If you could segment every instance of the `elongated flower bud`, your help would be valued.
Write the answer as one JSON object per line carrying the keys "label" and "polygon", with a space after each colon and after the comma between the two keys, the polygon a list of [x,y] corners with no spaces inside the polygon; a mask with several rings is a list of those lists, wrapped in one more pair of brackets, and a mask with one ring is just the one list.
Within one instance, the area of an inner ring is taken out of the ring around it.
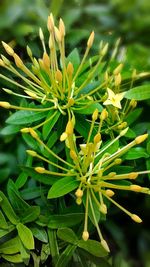
{"label": "elongated flower bud", "polygon": [[107,207],[104,203],[102,204],[101,204],[99,209],[101,213],[106,214],[107,214]]}
{"label": "elongated flower bud", "polygon": [[0,107],[7,108],[5,109],[10,109],[11,106],[9,102],[1,101],[0,102]]}
{"label": "elongated flower bud", "polygon": [[22,128],[20,131],[23,133],[29,133],[29,128]]}
{"label": "elongated flower bud", "polygon": [[38,138],[38,134],[36,132],[33,128],[29,128],[29,131],[33,138],[37,139]]}
{"label": "elongated flower bud", "polygon": [[65,35],[65,26],[63,21],[60,17],[59,24],[59,29],[62,39]]}
{"label": "elongated flower bud", "polygon": [[82,235],[82,239],[85,241],[87,241],[89,238],[89,232],[88,231],[84,231]]}
{"label": "elongated flower bud", "polygon": [[41,167],[35,167],[35,169],[34,167],[35,171],[41,174],[45,173],[45,168]]}
{"label": "elongated flower bud", "polygon": [[100,50],[100,54],[101,56],[105,56],[108,50],[108,43],[106,43],[104,47]]}
{"label": "elongated flower bud", "polygon": [[101,244],[106,251],[109,252],[110,252],[110,250],[106,241],[103,239],[102,241],[101,239]]}
{"label": "elongated flower bud", "polygon": [[87,42],[87,45],[90,49],[92,46],[94,41],[94,37],[95,35],[93,30],[92,33],[91,33]]}
{"label": "elongated flower bud", "polygon": [[33,157],[35,157],[37,154],[35,151],[31,150],[26,150],[27,153]]}
{"label": "elongated flower bud", "polygon": [[69,76],[73,76],[72,75],[74,71],[74,68],[72,63],[70,61],[67,66],[67,73]]}
{"label": "elongated flower bud", "polygon": [[129,174],[129,179],[136,179],[138,177],[138,173],[134,172],[133,172]]}
{"label": "elongated flower bud", "polygon": [[142,219],[138,216],[136,214],[132,214],[131,219],[133,220],[137,223],[142,223]]}
{"label": "elongated flower bud", "polygon": [[94,137],[94,143],[96,143],[96,144],[100,142],[101,138],[101,134],[99,133],[97,133]]}
{"label": "elongated flower bud", "polygon": [[66,132],[63,132],[60,137],[60,141],[62,142],[66,140],[67,136],[68,136]]}
{"label": "elongated flower bud", "polygon": [[18,68],[22,68],[24,65],[24,64],[20,57],[15,53],[13,55],[15,62],[15,63]]}
{"label": "elongated flower bud", "polygon": [[121,71],[123,67],[123,64],[121,62],[115,69],[113,72],[114,75],[118,75]]}
{"label": "elongated flower bud", "polygon": [[75,196],[78,198],[82,198],[83,194],[83,190],[82,190],[79,188],[78,188],[75,193]]}
{"label": "elongated flower bud", "polygon": [[108,113],[106,109],[103,109],[100,115],[100,119],[103,120],[107,119],[108,115]]}
{"label": "elongated flower bud", "polygon": [[71,120],[69,121],[68,122],[66,127],[66,131],[65,132],[70,135],[73,134],[73,124]]}
{"label": "elongated flower bud", "polygon": [[105,194],[109,197],[111,197],[115,194],[113,190],[109,189],[108,188],[105,192]]}
{"label": "elongated flower bud", "polygon": [[95,109],[95,110],[92,115],[92,120],[94,121],[98,119],[98,109]]}
{"label": "elongated flower bud", "polygon": [[11,56],[15,55],[14,54],[14,50],[6,43],[2,41],[2,44],[7,53]]}
{"label": "elongated flower bud", "polygon": [[121,74],[119,72],[116,76],[115,74],[115,85],[116,87],[120,85],[121,83],[122,77],[121,79]]}
{"label": "elongated flower bud", "polygon": [[143,134],[145,135],[141,135],[135,138],[136,145],[137,144],[139,144],[143,142],[148,138],[148,134]]}
{"label": "elongated flower bud", "polygon": [[60,43],[61,41],[61,36],[60,32],[56,26],[54,27],[55,33],[55,37],[57,42]]}
{"label": "elongated flower bud", "polygon": [[135,184],[131,185],[130,184],[130,189],[135,192],[141,192],[142,188],[141,186],[137,185],[133,185]]}

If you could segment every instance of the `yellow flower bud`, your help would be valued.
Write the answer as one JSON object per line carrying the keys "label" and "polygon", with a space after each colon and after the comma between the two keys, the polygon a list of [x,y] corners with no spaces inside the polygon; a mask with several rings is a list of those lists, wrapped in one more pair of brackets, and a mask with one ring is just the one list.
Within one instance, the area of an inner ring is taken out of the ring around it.
{"label": "yellow flower bud", "polygon": [[55,33],[55,37],[57,42],[60,43],[61,41],[61,36],[60,32],[57,27],[54,27]]}
{"label": "yellow flower bud", "polygon": [[77,155],[75,151],[74,150],[70,150],[70,157],[74,160],[78,159],[77,158]]}
{"label": "yellow flower bud", "polygon": [[97,120],[98,116],[98,109],[95,109],[95,110],[92,115],[92,119],[93,121]]}
{"label": "yellow flower bud", "polygon": [[2,44],[7,53],[11,56],[15,55],[14,54],[14,50],[6,43],[2,41]]}
{"label": "yellow flower bud", "polygon": [[127,128],[126,128],[120,132],[120,136],[124,136],[127,132],[129,128],[128,126]]}
{"label": "yellow flower bud", "polygon": [[29,133],[29,128],[22,128],[20,131],[23,133]]}
{"label": "yellow flower bud", "polygon": [[132,108],[135,108],[137,105],[137,101],[133,99],[132,99],[129,104]]}
{"label": "yellow flower bud", "polygon": [[80,197],[76,198],[76,203],[77,205],[81,205],[82,203],[82,198],[78,198]]}
{"label": "yellow flower bud", "polygon": [[104,120],[108,118],[108,113],[106,109],[103,109],[100,115],[100,119],[103,120]]}
{"label": "yellow flower bud", "polygon": [[107,214],[107,207],[104,203],[102,204],[101,204],[99,209],[101,213],[106,214]]}
{"label": "yellow flower bud", "polygon": [[118,158],[114,160],[114,163],[118,165],[122,163],[122,159]]}
{"label": "yellow flower bud", "polygon": [[113,190],[109,189],[108,188],[105,192],[105,194],[109,197],[111,197],[115,194]]}
{"label": "yellow flower bud", "polygon": [[34,167],[35,171],[41,174],[45,173],[45,168],[41,167],[35,167],[35,169]]}
{"label": "yellow flower bud", "polygon": [[59,83],[63,82],[62,81],[62,72],[59,70],[57,70],[55,74],[56,79],[58,82]]}
{"label": "yellow flower bud", "polygon": [[135,138],[136,145],[137,144],[139,144],[143,142],[148,138],[148,134],[143,134],[145,135],[141,135]]}
{"label": "yellow flower bud", "polygon": [[36,132],[33,128],[29,128],[29,131],[32,137],[36,139],[38,138],[38,134]]}
{"label": "yellow flower bud", "polygon": [[129,179],[136,179],[138,177],[138,173],[134,172],[130,173],[129,174]]}
{"label": "yellow flower bud", "polygon": [[70,61],[67,66],[67,73],[69,76],[73,76],[72,75],[74,71],[74,68],[72,63]]}
{"label": "yellow flower bud", "polygon": [[15,62],[15,63],[18,68],[22,68],[24,66],[23,62],[19,56],[15,53],[13,55]]}
{"label": "yellow flower bud", "polygon": [[49,17],[48,15],[47,27],[50,32],[53,31],[54,27],[54,19],[52,13],[51,13]]}
{"label": "yellow flower bud", "polygon": [[60,137],[60,141],[62,142],[66,140],[67,136],[68,136],[66,132],[63,132]]}
{"label": "yellow flower bud", "polygon": [[63,21],[60,17],[59,24],[59,29],[62,39],[65,35],[65,26]]}
{"label": "yellow flower bud", "polygon": [[110,252],[110,250],[107,243],[103,238],[101,241],[101,244],[103,247],[107,252]]}
{"label": "yellow flower bud", "polygon": [[1,58],[0,61],[0,65],[1,67],[5,67],[5,64],[3,60]]}
{"label": "yellow flower bud", "polygon": [[10,109],[11,107],[11,106],[9,102],[1,101],[0,102],[0,107],[7,108],[5,109]]}
{"label": "yellow flower bud", "polygon": [[130,185],[130,189],[135,192],[141,192],[142,188],[141,186],[133,184],[134,185]]}
{"label": "yellow flower bud", "polygon": [[99,133],[97,133],[94,137],[94,143],[96,144],[100,142],[101,138],[101,134]]}
{"label": "yellow flower bud", "polygon": [[83,231],[82,238],[85,242],[86,241],[89,239],[89,232],[87,231]]}
{"label": "yellow flower bud", "polygon": [[35,151],[31,150],[26,150],[26,151],[29,155],[33,156],[33,157],[37,155],[37,153]]}
{"label": "yellow flower bud", "polygon": [[94,34],[95,36],[94,31],[91,32],[93,33],[91,33],[87,42],[87,45],[90,49],[92,47],[94,40]]}
{"label": "yellow flower bud", "polygon": [[118,75],[121,71],[123,67],[123,64],[121,62],[115,69],[113,72],[114,75]]}
{"label": "yellow flower bud", "polygon": [[79,188],[78,188],[75,193],[75,196],[78,198],[82,198],[83,194],[83,190],[82,190]]}
{"label": "yellow flower bud", "polygon": [[121,74],[120,73],[117,75],[115,75],[115,85],[116,87],[120,85],[121,83],[122,77],[121,79]]}
{"label": "yellow flower bud", "polygon": [[43,58],[43,62],[44,66],[48,69],[50,68],[50,59],[47,53],[45,52],[44,51]]}
{"label": "yellow flower bud", "polygon": [[34,99],[37,99],[38,97],[36,94],[36,93],[26,90],[24,90],[25,93]]}
{"label": "yellow flower bud", "polygon": [[68,105],[70,106],[74,105],[75,102],[73,98],[70,98],[68,101]]}
{"label": "yellow flower bud", "polygon": [[28,45],[27,46],[27,52],[28,56],[32,58],[32,51]]}
{"label": "yellow flower bud", "polygon": [[108,174],[108,178],[109,176],[110,178],[115,176],[116,174],[116,172],[111,172]]}
{"label": "yellow flower bud", "polygon": [[135,221],[137,223],[141,223],[142,221],[142,219],[138,216],[136,214],[132,214],[131,219]]}
{"label": "yellow flower bud", "polygon": [[69,135],[73,134],[73,124],[72,120],[69,120],[67,124],[65,132]]}
{"label": "yellow flower bud", "polygon": [[105,56],[108,50],[108,43],[106,43],[104,47],[100,50],[100,54],[102,57]]}

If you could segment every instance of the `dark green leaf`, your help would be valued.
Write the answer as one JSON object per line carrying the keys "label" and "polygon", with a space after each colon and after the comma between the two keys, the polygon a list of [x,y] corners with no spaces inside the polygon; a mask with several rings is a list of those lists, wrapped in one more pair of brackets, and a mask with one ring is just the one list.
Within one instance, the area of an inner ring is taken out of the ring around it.
{"label": "dark green leaf", "polygon": [[8,225],[4,216],[2,212],[0,210],[0,228],[4,229],[8,229]]}
{"label": "dark green leaf", "polygon": [[23,125],[30,124],[30,123],[38,121],[44,118],[45,116],[46,118],[47,112],[41,112],[29,111],[21,110],[19,111],[18,111],[12,114],[6,121],[7,123],[17,125]]}
{"label": "dark green leaf", "polygon": [[23,214],[21,214],[21,218],[22,216],[21,221],[23,223],[28,223],[34,221],[39,217],[40,213],[40,207],[38,206],[29,206],[29,207],[26,211],[25,210]]}
{"label": "dark green leaf", "polygon": [[19,219],[15,213],[9,202],[7,198],[3,193],[3,192],[0,191],[0,198],[2,198],[2,202],[1,200],[0,205],[3,211],[12,224],[16,224],[15,225],[18,223]]}
{"label": "dark green leaf", "polygon": [[103,108],[99,103],[90,103],[88,104],[86,100],[85,103],[85,104],[80,106],[76,106],[74,109],[76,113],[85,114],[83,115],[93,114],[93,113],[97,108],[99,112],[101,112]]}
{"label": "dark green leaf", "polygon": [[50,215],[50,219],[48,225],[51,228],[56,229],[64,227],[70,227],[79,223],[83,220],[84,216],[84,214],[82,213],[68,213],[70,214],[56,215]]}
{"label": "dark green leaf", "polygon": [[129,113],[129,114],[125,119],[128,124],[129,125],[130,125],[135,121],[136,121],[141,114],[143,109],[142,108],[138,108],[136,109]]}
{"label": "dark green leaf", "polygon": [[142,100],[150,99],[150,85],[142,85],[131,89],[125,94],[125,98],[129,99]]}
{"label": "dark green leaf", "polygon": [[68,264],[70,260],[71,259],[74,252],[76,248],[76,246],[74,245],[68,245],[67,247],[62,253],[59,257],[57,262],[56,263],[56,267],[66,267],[70,266]]}
{"label": "dark green leaf", "polygon": [[90,239],[86,241],[82,240],[79,240],[78,242],[78,246],[83,249],[87,251],[93,255],[97,257],[104,257],[108,255],[108,253],[103,247],[100,242],[94,240],[90,240]]}
{"label": "dark green leaf", "polygon": [[52,129],[56,123],[60,115],[60,113],[58,110],[57,112],[52,110],[52,111],[49,112],[46,118],[47,122],[48,123],[45,123],[42,129],[43,136],[44,140],[46,140]]}
{"label": "dark green leaf", "polygon": [[0,131],[0,134],[3,135],[9,135],[14,134],[20,131],[21,127],[22,126],[11,125],[9,125],[7,126]]}
{"label": "dark green leaf", "polygon": [[124,155],[125,159],[130,160],[136,159],[144,157],[144,158],[148,158],[150,155],[147,153],[145,148],[139,147],[134,147],[136,148],[132,148]]}
{"label": "dark green leaf", "polygon": [[44,228],[41,227],[36,225],[37,226],[31,226],[30,230],[31,230],[35,238],[36,238],[42,242],[43,243],[47,243],[48,242],[48,238],[47,233]]}
{"label": "dark green leaf", "polygon": [[59,229],[58,229],[57,233],[58,237],[68,243],[70,243],[76,245],[78,241],[78,239],[76,235],[73,231],[72,229],[68,228],[61,228]]}
{"label": "dark green leaf", "polygon": [[57,198],[66,194],[74,190],[74,189],[78,187],[79,183],[76,179],[77,178],[73,177],[67,176],[69,177],[65,177],[59,180],[53,184],[48,193],[48,199]]}

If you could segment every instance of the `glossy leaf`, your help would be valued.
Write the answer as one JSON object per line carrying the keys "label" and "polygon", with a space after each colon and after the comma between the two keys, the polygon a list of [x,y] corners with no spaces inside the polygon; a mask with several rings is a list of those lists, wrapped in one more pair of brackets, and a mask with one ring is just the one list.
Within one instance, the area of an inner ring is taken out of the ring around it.
{"label": "glossy leaf", "polygon": [[35,225],[36,226],[31,226],[30,230],[31,230],[35,238],[36,238],[42,242],[43,243],[47,243],[48,242],[48,238],[47,233],[45,229],[39,226]]}
{"label": "glossy leaf", "polygon": [[2,259],[3,257],[6,261],[14,263],[19,263],[23,262],[22,258],[20,254],[10,255],[6,255],[2,254],[1,257],[2,255]]}
{"label": "glossy leaf", "polygon": [[78,239],[76,235],[73,231],[72,229],[68,228],[61,228],[59,229],[58,229],[57,233],[58,237],[68,243],[70,243],[76,245],[78,241]]}
{"label": "glossy leaf", "polygon": [[43,128],[42,129],[43,136],[44,140],[46,140],[52,129],[56,123],[60,115],[60,113],[58,110],[57,112],[52,110],[52,111],[49,112],[46,118],[47,121],[48,119],[48,122],[44,124]]}
{"label": "glossy leaf", "polygon": [[48,193],[48,199],[57,198],[62,196],[74,190],[74,189],[78,187],[79,183],[76,179],[75,177],[71,177],[67,176],[69,177],[65,177],[59,180],[53,184]]}
{"label": "glossy leaf", "polygon": [[79,240],[78,242],[78,246],[83,249],[87,251],[93,255],[97,257],[104,257],[108,255],[108,253],[103,247],[100,242],[94,240],[90,240],[90,239],[86,241],[82,240]]}
{"label": "glossy leaf", "polygon": [[4,213],[10,221],[11,223],[16,225],[18,223],[19,219],[15,213],[9,202],[7,198],[3,193],[3,192],[0,191],[0,197],[2,198],[2,202],[1,200],[0,205]]}
{"label": "glossy leaf", "polygon": [[40,214],[40,207],[38,206],[28,206],[30,207],[23,212],[25,213],[20,215],[22,224],[23,223],[27,223],[35,221],[39,216]]}
{"label": "glossy leaf", "polygon": [[131,89],[125,94],[125,98],[130,99],[139,100],[143,100],[150,99],[150,85],[142,85]]}
{"label": "glossy leaf", "polygon": [[44,118],[45,116],[46,118],[47,112],[41,112],[29,111],[21,110],[19,111],[18,111],[12,114],[6,121],[7,123],[17,125],[26,125],[40,120]]}
{"label": "glossy leaf", "polygon": [[16,237],[9,240],[10,241],[4,242],[4,243],[0,245],[0,253],[7,254],[14,254],[19,252],[19,242],[18,237]]}
{"label": "glossy leaf", "polygon": [[56,263],[56,267],[65,267],[69,266],[68,264],[73,255],[74,251],[76,250],[76,246],[74,245],[68,245],[66,248],[59,257],[57,262]]}
{"label": "glossy leaf", "polygon": [[141,147],[134,147],[136,148],[132,148],[125,154],[124,158],[128,160],[131,160],[141,158],[148,158],[150,155],[145,151],[147,150]]}
{"label": "glossy leaf", "polygon": [[21,223],[19,223],[16,227],[18,231],[19,236],[23,244],[26,248],[30,250],[30,249],[34,249],[34,240],[33,235],[30,229]]}
{"label": "glossy leaf", "polygon": [[83,220],[84,216],[84,214],[82,213],[68,213],[70,214],[54,215],[50,215],[49,224],[48,222],[48,227],[55,229],[61,228],[64,227],[70,227],[79,223]]}

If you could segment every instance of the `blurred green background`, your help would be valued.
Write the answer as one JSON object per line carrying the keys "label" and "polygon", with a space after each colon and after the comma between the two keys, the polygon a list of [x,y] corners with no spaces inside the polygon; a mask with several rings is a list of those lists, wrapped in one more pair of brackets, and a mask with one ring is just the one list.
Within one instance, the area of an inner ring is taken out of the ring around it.
{"label": "blurred green background", "polygon": [[[62,0],[0,0],[0,39],[11,44],[26,61],[27,56],[26,49],[27,44],[30,46],[35,56],[41,56],[41,46],[38,37],[38,33],[39,27],[42,27],[46,37],[48,38],[46,25],[48,13],[52,12],[57,20],[61,16],[65,22],[67,31],[66,44],[67,54],[75,47],[79,48],[81,55],[84,50],[87,38],[92,30],[96,32],[96,37],[92,52],[97,52],[100,40],[108,41],[112,47],[117,38],[121,38],[122,51],[126,51],[126,60],[131,68],[135,68],[139,71],[149,71],[150,65],[150,55],[149,51],[150,45],[150,0],[99,0],[72,0],[68,1]],[[112,266],[117,267],[150,267],[150,233],[149,229],[150,221],[150,198],[146,196],[137,196],[136,194],[132,197],[128,194],[121,197],[122,204],[126,200],[126,205],[142,217],[144,222],[142,225],[136,225],[123,215],[114,209],[109,211],[107,222],[102,224],[108,241],[111,245],[112,255]],[[19,170],[17,166],[25,162],[25,145],[18,135],[9,135],[1,131],[0,140],[0,180],[1,186],[5,191],[5,185],[9,177],[17,178]],[[140,120],[145,123],[142,127],[150,129],[149,117],[150,107],[149,100],[139,104],[146,110]],[[10,112],[0,109],[0,128],[3,128],[5,120]],[[7,101],[8,97],[1,89],[1,100]],[[0,81],[1,88],[5,85],[5,81]],[[1,44],[0,46],[0,53],[4,53]],[[13,102],[18,100],[13,98]],[[6,72],[2,69],[1,72]]]}

